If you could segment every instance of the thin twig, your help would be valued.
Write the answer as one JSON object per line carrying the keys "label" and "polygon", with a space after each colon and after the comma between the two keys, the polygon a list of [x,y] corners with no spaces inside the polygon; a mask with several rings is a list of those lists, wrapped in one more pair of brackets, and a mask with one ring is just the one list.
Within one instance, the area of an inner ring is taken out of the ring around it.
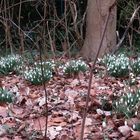
{"label": "thin twig", "polygon": [[[24,36],[20,29],[18,29],[18,33],[20,38],[19,41],[20,39],[20,50],[21,56],[24,51]],[[22,1],[20,0],[19,10],[18,21],[18,25],[21,29],[21,15],[22,5]]]}
{"label": "thin twig", "polygon": [[64,11],[64,15],[65,19],[64,17],[65,23],[65,27],[66,37],[66,41],[68,48],[67,47],[68,51],[68,55],[70,59],[71,57],[71,55],[69,50],[70,46],[69,37],[68,33],[68,29],[67,16],[67,1],[65,1],[64,4],[65,10]]}
{"label": "thin twig", "polygon": [[91,64],[90,73],[89,82],[88,86],[88,90],[86,98],[86,102],[84,110],[82,123],[81,130],[80,140],[83,140],[84,134],[85,122],[87,114],[88,106],[90,97],[90,93],[92,81],[93,75],[93,70],[95,66],[97,59],[99,55],[99,53],[101,49],[103,41],[107,27],[110,15],[112,8],[117,4],[112,4],[114,5],[110,6],[107,17],[106,18],[106,19],[103,31],[101,38],[101,39],[98,49],[97,53],[95,57],[95,59],[92,65]]}
{"label": "thin twig", "polygon": [[49,26],[47,21],[47,29],[50,43],[51,49],[53,55],[53,59],[56,60],[55,57],[56,59],[54,47],[51,35],[49,30]]}
{"label": "thin twig", "polygon": [[47,102],[48,98],[48,94],[46,88],[45,80],[43,79],[45,79],[44,76],[43,66],[42,61],[43,63],[42,56],[42,48],[40,45],[39,49],[40,55],[39,54],[40,58],[41,66],[41,71],[43,82],[42,83],[45,94],[45,108],[46,112],[45,113],[46,120],[45,124],[46,122],[45,127],[45,135],[44,136],[45,140],[47,140],[47,133],[48,119],[48,100]]}
{"label": "thin twig", "polygon": [[[47,102],[48,98],[48,94],[47,94],[45,81],[43,68],[42,61],[42,50],[41,46],[39,47],[40,51],[40,56],[41,66],[42,76],[43,82],[42,83],[45,93],[45,111],[46,109],[45,115],[46,119],[45,126],[45,137],[44,135],[45,140],[47,140],[47,134],[48,120],[48,100]],[[46,5],[47,1],[45,0],[44,3],[44,20],[43,25],[44,29],[43,30],[43,49],[46,49],[46,37],[45,36],[46,32],[45,28],[46,30],[46,22],[45,22],[47,9],[45,8],[47,8]]]}
{"label": "thin twig", "polygon": [[9,10],[14,7],[20,5],[22,3],[33,2],[31,1],[35,2],[37,0],[24,0],[26,1],[19,2],[11,6],[10,6],[7,8],[3,10],[0,9],[0,13],[5,12],[8,10]]}

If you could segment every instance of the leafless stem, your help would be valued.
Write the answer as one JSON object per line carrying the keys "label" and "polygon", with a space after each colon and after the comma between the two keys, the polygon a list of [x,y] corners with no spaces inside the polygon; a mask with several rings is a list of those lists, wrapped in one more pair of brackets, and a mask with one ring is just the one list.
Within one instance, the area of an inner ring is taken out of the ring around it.
{"label": "leafless stem", "polygon": [[43,48],[41,46],[39,47],[40,53],[41,69],[43,82],[42,83],[45,93],[45,107],[46,113],[45,114],[46,120],[45,124],[46,122],[45,127],[45,137],[44,135],[45,140],[47,140],[47,134],[48,120],[48,100],[47,102],[48,98],[48,95],[46,90],[46,86],[44,78],[44,74],[42,62],[42,49],[47,49],[46,48],[45,45],[46,47],[46,37],[45,36],[46,32],[45,28],[46,30],[46,21],[45,23],[46,15],[46,7],[47,9],[46,5],[47,1],[45,0],[44,3],[44,15],[43,30]]}
{"label": "leafless stem", "polygon": [[47,99],[48,101],[48,96],[46,88],[46,86],[44,78],[44,74],[42,62],[43,62],[42,57],[42,48],[40,45],[39,49],[40,55],[39,54],[40,58],[41,66],[41,70],[43,82],[42,81],[43,88],[45,92],[45,103],[46,107],[45,105],[46,114],[45,112],[46,119],[45,132],[45,137],[44,135],[45,140],[47,140],[47,133],[48,119],[48,103]]}
{"label": "leafless stem", "polygon": [[101,38],[101,39],[98,49],[95,59],[92,65],[91,66],[90,71],[89,82],[88,86],[88,90],[86,98],[86,102],[83,114],[83,118],[82,122],[81,131],[80,140],[83,140],[84,134],[85,122],[87,114],[88,106],[90,97],[90,93],[92,81],[93,75],[93,70],[95,67],[96,62],[99,55],[99,53],[101,49],[103,41],[105,34],[109,19],[111,11],[111,9],[116,5],[112,4],[114,5],[110,6],[107,17],[106,16],[106,20],[103,31]]}
{"label": "leafless stem", "polygon": [[[24,36],[19,27],[18,31],[20,39],[20,43],[21,47],[20,45],[20,50],[21,56],[24,51]],[[22,5],[22,1],[20,0],[19,10],[18,21],[19,26],[20,28],[21,20],[21,11]]]}
{"label": "leafless stem", "polygon": [[68,48],[67,47],[68,51],[69,59],[70,57],[70,49],[69,51],[70,45],[69,40],[68,31],[67,18],[67,1],[66,0],[64,1],[65,5],[64,7],[65,7],[64,13],[65,21],[65,28],[66,34],[66,38],[67,42],[66,40],[67,44]]}
{"label": "leafless stem", "polygon": [[21,4],[22,3],[27,3],[33,1],[37,1],[35,0],[24,0],[26,1],[19,2],[11,6],[10,6],[3,10],[0,10],[0,13],[5,12],[10,9],[16,6]]}

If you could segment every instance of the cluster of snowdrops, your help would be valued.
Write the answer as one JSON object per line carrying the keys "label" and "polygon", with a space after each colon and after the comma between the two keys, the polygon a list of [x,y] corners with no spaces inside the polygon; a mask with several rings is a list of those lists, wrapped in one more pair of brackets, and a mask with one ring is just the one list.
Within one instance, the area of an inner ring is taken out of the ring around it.
{"label": "cluster of snowdrops", "polygon": [[33,84],[38,85],[48,81],[53,77],[53,73],[54,73],[56,68],[57,68],[65,75],[77,74],[80,72],[84,72],[88,69],[88,65],[83,61],[79,59],[80,60],[71,60],[65,63],[54,62],[54,60],[43,61],[41,62],[36,62],[29,65],[27,63],[29,63],[20,56],[18,55],[9,55],[5,57],[1,57],[0,62],[0,75],[6,75],[14,72],[21,75],[27,80]]}

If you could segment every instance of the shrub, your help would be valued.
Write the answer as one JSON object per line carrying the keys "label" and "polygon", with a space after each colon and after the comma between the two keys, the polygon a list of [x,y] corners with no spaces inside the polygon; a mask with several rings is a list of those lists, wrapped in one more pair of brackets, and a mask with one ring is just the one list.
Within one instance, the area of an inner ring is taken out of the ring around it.
{"label": "shrub", "polygon": [[128,94],[121,97],[117,100],[114,102],[114,108],[117,113],[124,115],[128,118],[134,116],[137,111],[138,105],[140,101],[140,90],[138,90],[134,93],[128,93]]}
{"label": "shrub", "polygon": [[[48,68],[48,69],[43,65],[41,69],[41,65],[35,64],[35,66],[33,68],[25,70],[24,74],[23,74],[26,80],[30,81],[31,83],[36,85],[41,84],[44,82],[49,81],[52,77],[52,70]],[[43,76],[42,73],[42,69],[43,71]]]}
{"label": "shrub", "polygon": [[64,74],[69,75],[75,74],[74,75],[79,73],[80,72],[85,72],[88,68],[88,66],[84,61],[80,60],[71,60],[64,65],[62,67]]}
{"label": "shrub", "polygon": [[102,62],[104,63],[107,69],[107,72],[112,76],[117,77],[121,77],[128,76],[129,74],[130,68],[129,59],[126,55],[122,54],[117,55],[119,56],[112,55],[108,55],[104,57]]}
{"label": "shrub", "polygon": [[2,88],[0,88],[0,103],[4,103],[8,102],[9,103],[13,102],[14,98],[13,94],[6,90]]}
{"label": "shrub", "polygon": [[0,62],[0,74],[9,74],[11,72],[16,71],[17,67],[18,67],[22,64],[22,60],[20,56],[18,55],[9,55],[6,57],[1,57]]}

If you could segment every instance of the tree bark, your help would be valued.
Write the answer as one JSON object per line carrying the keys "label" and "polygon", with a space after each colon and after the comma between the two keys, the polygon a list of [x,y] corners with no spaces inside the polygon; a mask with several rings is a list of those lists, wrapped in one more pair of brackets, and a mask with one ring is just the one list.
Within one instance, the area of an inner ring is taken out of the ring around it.
{"label": "tree bark", "polygon": [[[86,26],[87,24],[86,31],[86,36],[83,47],[81,51],[82,56],[85,58],[91,59],[94,60],[97,53],[104,27],[105,22],[108,14],[109,8],[115,1],[116,0],[88,0],[87,9],[87,15]],[[116,7],[114,7],[111,12],[108,23],[105,35],[103,41],[101,49],[99,55],[99,57],[101,57],[106,53],[111,52],[116,45]]]}

